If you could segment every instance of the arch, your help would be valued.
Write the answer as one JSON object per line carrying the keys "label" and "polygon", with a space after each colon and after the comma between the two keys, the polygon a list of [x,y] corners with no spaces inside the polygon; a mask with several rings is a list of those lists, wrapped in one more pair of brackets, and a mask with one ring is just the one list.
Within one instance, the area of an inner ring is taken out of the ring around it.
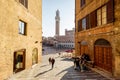
{"label": "arch", "polygon": [[89,52],[88,46],[88,42],[84,40],[83,39],[80,43],[79,41],[79,47],[80,55],[82,55],[84,53],[88,54]]}
{"label": "arch", "polygon": [[94,58],[95,66],[96,66],[105,70],[109,72],[112,72],[112,48],[110,42],[105,39],[97,39],[94,44]]}
{"label": "arch", "polygon": [[94,44],[95,45],[102,45],[111,46],[110,42],[106,40],[101,38],[102,39],[97,39]]}
{"label": "arch", "polygon": [[85,40],[81,41],[81,45],[88,45],[87,41],[83,41]]}
{"label": "arch", "polygon": [[39,63],[38,62],[38,49],[36,48],[34,48],[32,52],[32,65]]}

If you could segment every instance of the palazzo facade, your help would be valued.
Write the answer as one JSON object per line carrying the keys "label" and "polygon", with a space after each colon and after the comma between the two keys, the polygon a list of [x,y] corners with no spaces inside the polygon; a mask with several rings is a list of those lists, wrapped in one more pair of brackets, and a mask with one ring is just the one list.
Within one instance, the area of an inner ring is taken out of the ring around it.
{"label": "palazzo facade", "polygon": [[75,5],[76,3],[75,10],[75,46],[76,56],[80,56],[81,54],[85,53],[89,55],[92,61],[94,61],[95,67],[100,69],[114,76],[120,76],[120,39],[120,1],[118,0],[75,0]]}

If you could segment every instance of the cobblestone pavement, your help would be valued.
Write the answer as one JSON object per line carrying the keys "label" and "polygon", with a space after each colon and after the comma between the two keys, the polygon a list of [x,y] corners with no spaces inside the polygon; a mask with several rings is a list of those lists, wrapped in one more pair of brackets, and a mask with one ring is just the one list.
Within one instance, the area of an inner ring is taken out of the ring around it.
{"label": "cobblestone pavement", "polygon": [[[48,55],[44,55],[43,57],[43,60],[41,64],[34,65],[32,68],[19,72],[11,76],[8,80],[112,80],[114,79],[109,79],[103,76],[98,73],[94,72],[95,71],[90,70],[83,72],[78,71],[74,70],[73,65],[73,61],[70,60],[72,59],[65,58],[61,58],[56,54],[52,54]],[[54,57],[56,61],[53,69],[51,69],[51,65],[48,62],[48,58],[50,57]]]}

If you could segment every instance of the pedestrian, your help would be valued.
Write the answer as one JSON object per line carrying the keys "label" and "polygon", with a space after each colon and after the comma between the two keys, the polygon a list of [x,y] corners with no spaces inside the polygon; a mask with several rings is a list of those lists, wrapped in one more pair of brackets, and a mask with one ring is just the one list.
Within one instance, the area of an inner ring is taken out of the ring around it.
{"label": "pedestrian", "polygon": [[51,57],[49,57],[48,62],[49,60],[49,64],[51,64]]}
{"label": "pedestrian", "polygon": [[74,68],[76,71],[76,57],[74,60]]}
{"label": "pedestrian", "polygon": [[76,70],[80,70],[79,58],[75,58],[74,63],[74,69]]}
{"label": "pedestrian", "polygon": [[80,62],[81,72],[84,72],[84,70],[87,70],[86,64],[86,60],[83,58],[81,58]]}
{"label": "pedestrian", "polygon": [[61,53],[58,53],[59,55],[60,58]]}
{"label": "pedestrian", "polygon": [[51,59],[52,69],[53,69],[55,61],[55,59],[53,58]]}

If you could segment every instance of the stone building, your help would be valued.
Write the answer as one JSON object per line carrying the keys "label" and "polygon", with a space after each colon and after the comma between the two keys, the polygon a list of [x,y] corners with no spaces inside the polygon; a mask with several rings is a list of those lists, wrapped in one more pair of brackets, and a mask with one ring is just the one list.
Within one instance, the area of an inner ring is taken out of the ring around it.
{"label": "stone building", "polygon": [[120,76],[120,0],[75,0],[75,5],[76,3],[75,10],[75,23],[76,27],[75,38],[75,44],[76,56],[78,56],[84,53],[88,54],[90,57],[93,62],[94,60],[95,67],[100,69],[107,73],[112,75],[113,76]]}
{"label": "stone building", "polygon": [[60,11],[58,10],[56,11],[55,22],[55,42],[54,42],[56,47],[59,48],[67,48],[71,49],[74,48],[74,35],[75,29],[74,28],[71,30],[69,30],[65,29],[65,35],[61,35],[59,34],[60,30],[59,27],[60,29]]}
{"label": "stone building", "polygon": [[75,29],[73,28],[74,29],[70,30],[65,29],[65,35],[60,35],[55,37],[56,39],[56,47],[60,49],[73,49],[75,47],[74,38]]}
{"label": "stone building", "polygon": [[59,30],[60,26],[60,11],[58,10],[56,11],[55,22],[55,36],[59,36],[59,32],[60,28]]}
{"label": "stone building", "polygon": [[36,64],[41,61],[42,43],[41,45],[42,39],[42,27],[41,23],[42,17],[42,4],[41,0],[0,0],[0,37],[0,80],[4,80],[11,76],[12,74],[20,71],[32,67],[32,65]]}

